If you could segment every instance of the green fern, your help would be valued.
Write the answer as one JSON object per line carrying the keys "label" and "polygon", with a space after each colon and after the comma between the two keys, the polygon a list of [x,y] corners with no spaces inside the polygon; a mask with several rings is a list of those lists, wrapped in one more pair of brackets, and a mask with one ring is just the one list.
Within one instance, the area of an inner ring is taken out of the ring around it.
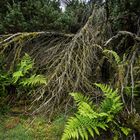
{"label": "green fern", "polygon": [[115,114],[119,112],[122,108],[123,103],[121,102],[121,98],[118,94],[118,90],[116,90],[118,89],[114,90],[107,85],[99,84],[96,83],[95,85],[101,89],[105,94],[103,95],[105,95],[105,99],[103,100],[101,104],[101,108],[103,112],[110,113],[110,114],[113,113]]}
{"label": "green fern", "polygon": [[74,99],[77,104],[81,103],[82,102],[88,103],[89,105],[93,105],[92,100],[91,102],[90,97],[85,96],[80,93],[70,93],[70,94]]}
{"label": "green fern", "polygon": [[22,72],[23,71],[17,71],[13,73],[13,78],[12,76],[13,82],[14,83],[16,83],[20,78],[24,76]]}
{"label": "green fern", "polygon": [[89,97],[86,97],[79,93],[72,93],[70,94],[74,99],[78,107],[78,110],[74,117],[69,118],[67,123],[65,127],[64,134],[63,132],[62,140],[76,139],[80,139],[84,140],[84,139],[88,140],[88,137],[89,135],[93,137],[96,135],[100,135],[100,130],[107,130],[107,129],[111,123],[116,123],[114,120],[116,114],[120,112],[122,109],[122,105],[120,97],[117,93],[117,90],[112,90],[109,86],[101,84],[94,84],[98,87],[105,93],[105,97],[101,104],[98,108],[93,106],[93,103],[91,102]]}
{"label": "green fern", "polygon": [[[88,140],[89,133],[93,138],[95,134],[100,135],[99,130],[99,128],[106,130],[108,126],[106,125],[108,124],[104,124],[106,123],[102,121],[102,122],[97,121],[97,119],[92,119],[89,117],[84,115],[84,116],[77,114],[76,113],[75,117],[71,117],[68,121],[63,135],[62,140],[74,139],[78,139],[82,138],[84,140],[84,139]],[[96,115],[95,118],[97,117]]]}
{"label": "green fern", "polygon": [[[10,91],[6,90],[8,89],[8,87],[14,86],[16,90],[15,93],[28,93],[32,91],[31,89],[36,88],[38,86],[42,85],[46,85],[47,83],[46,77],[42,76],[44,75],[31,74],[31,73],[33,70],[34,62],[29,55],[25,53],[25,54],[18,64],[15,66],[16,70],[11,73],[11,71],[7,72],[4,71],[4,68],[1,68],[0,71],[0,85],[1,83],[0,90],[1,93],[0,96],[3,95],[4,95]],[[24,91],[23,89],[24,86]]]}
{"label": "green fern", "polygon": [[29,73],[29,71],[33,68],[34,62],[31,58],[26,52],[25,54],[21,60],[21,61],[18,65],[19,70],[18,68],[18,70],[23,72],[23,74]]}
{"label": "green fern", "polygon": [[25,53],[25,54],[21,60],[21,62],[17,65],[17,69],[14,73],[13,71],[13,77],[12,75],[13,79],[13,82],[16,83],[21,77],[25,76],[25,74],[29,73],[29,72],[32,68],[34,64],[33,60],[31,58],[28,54]]}
{"label": "green fern", "polygon": [[121,58],[120,57],[115,51],[106,49],[102,52],[106,54],[111,54],[114,58],[117,64],[119,64],[121,62]]}
{"label": "green fern", "polygon": [[47,84],[46,79],[43,75],[34,75],[36,74],[33,75],[29,78],[27,78],[23,79],[20,83],[20,85],[25,86],[32,86],[30,87],[44,84]]}

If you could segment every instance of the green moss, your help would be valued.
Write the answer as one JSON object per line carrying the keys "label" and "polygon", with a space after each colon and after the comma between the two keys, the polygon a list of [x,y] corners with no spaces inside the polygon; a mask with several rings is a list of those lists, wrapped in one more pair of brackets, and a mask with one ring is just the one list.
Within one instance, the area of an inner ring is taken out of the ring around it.
{"label": "green moss", "polygon": [[20,116],[15,117],[11,116],[1,116],[0,121],[0,140],[60,140],[61,136],[63,132],[65,120],[65,117],[63,116],[58,116],[54,121],[50,123],[46,118],[47,117],[38,116],[37,115],[33,122],[33,118],[28,118],[25,116],[22,115]]}

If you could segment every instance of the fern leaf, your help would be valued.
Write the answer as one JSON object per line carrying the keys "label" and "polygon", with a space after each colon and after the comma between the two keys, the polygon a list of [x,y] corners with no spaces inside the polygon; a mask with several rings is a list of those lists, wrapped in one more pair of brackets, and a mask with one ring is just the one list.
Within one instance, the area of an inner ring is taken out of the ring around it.
{"label": "fern leaf", "polygon": [[119,112],[122,108],[122,103],[120,99],[120,96],[118,94],[118,90],[114,90],[107,85],[99,84],[95,83],[95,85],[101,89],[103,93],[104,92],[105,94],[105,98],[101,104],[101,107],[102,111],[103,111],[107,113],[113,113],[115,114]]}
{"label": "fern leaf", "polygon": [[30,56],[26,53],[25,54],[21,60],[21,61],[18,65],[18,71],[22,71],[24,75],[30,71],[28,70],[31,70],[34,64],[34,63]]}
{"label": "fern leaf", "polygon": [[94,127],[94,129],[97,135],[100,135],[99,131],[97,127]]}
{"label": "fern leaf", "polygon": [[18,71],[14,72],[12,76],[13,82],[14,83],[15,83],[21,78],[19,77],[23,77],[24,76],[22,72],[23,71]]}
{"label": "fern leaf", "polygon": [[101,89],[105,94],[105,98],[104,99],[101,103],[101,105],[100,109],[93,108],[93,106],[88,97],[86,97],[79,93],[71,93],[71,94],[76,102],[78,107],[78,110],[74,117],[71,117],[68,121],[64,130],[63,137],[62,135],[62,140],[79,139],[86,140],[84,139],[88,140],[88,137],[90,134],[93,138],[95,134],[100,135],[100,129],[105,130],[108,128],[108,124],[114,122],[114,118],[117,113],[122,109],[122,104],[120,98],[121,97],[117,94],[117,90],[114,90],[107,85],[99,84],[96,83],[95,85]]}
{"label": "fern leaf", "polygon": [[90,98],[81,94],[82,93],[72,92],[74,93],[70,93],[70,94],[74,99],[77,104],[81,103],[82,102],[88,103],[90,106],[94,106],[93,105],[92,101],[90,101]]}
{"label": "fern leaf", "polygon": [[115,51],[106,49],[102,52],[106,54],[111,54],[115,59],[115,60],[118,65],[121,61],[120,57]]}
{"label": "fern leaf", "polygon": [[90,118],[97,118],[98,117],[98,113],[97,113],[92,109],[90,105],[84,102],[80,102],[78,105],[78,113],[84,116],[88,116]]}
{"label": "fern leaf", "polygon": [[[94,132],[99,135],[99,133],[98,126],[99,128],[98,122],[93,119],[92,121],[89,117],[82,116],[77,114],[75,117],[71,117],[68,121],[63,134],[62,139],[63,140],[68,140],[72,138],[74,139],[81,137],[83,139],[89,140],[88,139],[89,133],[93,138],[94,136]],[[107,127],[105,126],[105,125],[101,127],[103,128]],[[78,135],[77,137],[77,133],[79,135],[79,136]]]}
{"label": "fern leaf", "polygon": [[[107,126],[107,123],[106,125],[103,118],[103,122],[101,118],[107,117],[107,114],[102,112],[103,113],[98,113],[94,111],[92,107],[87,103],[88,99],[87,101],[88,98],[86,98],[82,95],[79,93],[71,93],[75,100],[78,104],[78,111],[75,115],[75,117],[71,117],[68,121],[63,134],[62,139],[62,140],[77,139],[75,138],[79,139],[79,137],[84,140],[84,139],[88,140],[88,136],[91,135],[93,138],[95,132],[98,136],[100,134],[99,132],[99,128],[105,130]],[[98,120],[99,118],[100,122]],[[84,102],[85,101],[87,102]]]}
{"label": "fern leaf", "polygon": [[90,127],[87,128],[87,129],[89,133],[93,138],[94,136],[93,129]]}
{"label": "fern leaf", "polygon": [[108,125],[106,124],[99,123],[98,126],[99,127],[104,130],[108,130],[105,128],[108,128]]}
{"label": "fern leaf", "polygon": [[121,130],[127,137],[128,135],[131,131],[131,129],[129,128],[124,127],[120,127]]}
{"label": "fern leaf", "polygon": [[43,75],[34,75],[36,74],[32,75],[30,78],[26,78],[19,83],[23,86],[36,86],[44,84],[47,84],[46,79]]}

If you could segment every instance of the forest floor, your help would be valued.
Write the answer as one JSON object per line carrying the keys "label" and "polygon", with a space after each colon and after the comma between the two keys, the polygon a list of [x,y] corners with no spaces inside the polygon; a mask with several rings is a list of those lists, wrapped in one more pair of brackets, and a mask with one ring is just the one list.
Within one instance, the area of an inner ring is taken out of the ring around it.
{"label": "forest floor", "polygon": [[[55,118],[50,122],[47,117],[40,116],[42,115],[32,117],[32,116],[23,115],[20,111],[21,111],[21,108],[12,108],[4,107],[0,109],[0,140],[60,140],[63,132],[65,122],[65,118],[64,115],[61,114]],[[18,110],[19,110],[20,113],[18,113]],[[14,109],[14,114],[13,112]],[[17,113],[15,113],[16,111]]]}

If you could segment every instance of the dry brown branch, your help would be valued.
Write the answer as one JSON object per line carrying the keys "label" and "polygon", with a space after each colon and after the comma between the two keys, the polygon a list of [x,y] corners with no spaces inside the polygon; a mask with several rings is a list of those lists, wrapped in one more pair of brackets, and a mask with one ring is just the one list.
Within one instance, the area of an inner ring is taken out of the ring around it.
{"label": "dry brown branch", "polygon": [[[93,22],[93,17],[95,18],[100,15],[102,15],[102,12],[100,11],[97,12],[97,9],[95,9],[84,27],[72,38],[72,40],[65,44],[64,43],[53,47],[47,50],[46,52],[53,52],[53,53],[46,64],[48,67],[48,71],[51,73],[47,73],[49,78],[47,87],[50,93],[53,94],[50,96],[55,98],[52,100],[54,100],[59,104],[62,102],[64,97],[68,97],[67,93],[75,91],[80,91],[86,93],[93,93],[94,89],[93,86],[94,80],[90,81],[91,77],[96,79],[96,75],[97,74],[93,75],[95,72],[98,65],[98,59],[100,52],[101,46],[97,44],[99,43],[98,38],[96,35],[99,25],[96,25],[96,21],[94,21],[94,26],[92,26]],[[63,48],[61,52],[59,47]],[[45,105],[46,105],[50,102],[46,102]],[[39,107],[42,108],[42,106]]]}
{"label": "dry brown branch", "polygon": [[132,33],[127,31],[120,31],[117,33],[118,34],[112,37],[108,40],[105,42],[104,46],[107,46],[109,43],[118,38],[121,36],[123,36],[127,35],[133,38],[135,38],[133,39],[139,42],[140,42],[140,37],[135,34]]}
{"label": "dry brown branch", "polygon": [[[102,82],[102,78],[101,71],[106,63],[104,63],[105,58],[102,53],[103,47],[109,46],[114,47],[112,43],[119,47],[124,45],[126,40],[127,40],[126,36],[131,37],[134,41],[133,46],[124,52],[127,56],[128,63],[125,67],[122,63],[120,68],[117,64],[113,65],[114,61],[113,58],[109,66],[110,66],[109,73],[112,76],[109,82],[113,85],[116,85],[113,83],[119,83],[120,91],[126,109],[129,115],[134,112],[134,91],[136,80],[139,81],[140,75],[140,69],[136,70],[136,65],[140,64],[140,59],[136,57],[139,53],[139,49],[140,37],[130,32],[125,31],[121,31],[116,35],[107,40],[110,35],[110,28],[106,24],[105,11],[103,7],[101,8],[94,8],[92,13],[87,22],[79,32],[74,35],[73,34],[69,34],[46,32],[22,33],[13,34],[0,36],[0,54],[2,54],[6,57],[4,61],[6,65],[7,70],[13,70],[15,65],[26,52],[35,60],[35,69],[36,73],[44,74],[48,80],[47,85],[39,87],[34,91],[33,90],[32,96],[34,100],[31,105],[33,106],[39,103],[39,107],[32,113],[34,114],[43,111],[52,115],[55,110],[67,109],[70,104],[71,99],[68,92],[81,92],[85,94],[90,95],[97,104],[101,95],[95,91],[94,86],[93,87],[94,82]],[[130,99],[126,101],[125,97],[124,90],[128,86],[132,86],[132,93]],[[138,115],[137,124],[132,124],[133,122],[129,122],[134,128],[139,129],[137,126],[140,120]],[[117,38],[119,38],[118,44],[114,43]],[[124,70],[121,71],[121,67]]]}
{"label": "dry brown branch", "polygon": [[38,102],[38,100],[44,99],[40,106],[37,110],[38,111],[42,110],[42,108],[50,112],[61,105],[62,106],[66,105],[68,106],[67,102],[70,102],[69,92],[82,92],[86,94],[90,94],[98,99],[98,95],[94,90],[93,83],[102,77],[98,74],[100,70],[100,59],[102,59],[101,52],[102,54],[102,47],[103,43],[106,39],[105,34],[102,30],[106,28],[105,15],[105,10],[103,7],[99,8],[95,7],[93,11],[86,24],[77,34],[73,35],[66,34],[45,32],[25,33],[19,33],[11,35],[4,37],[0,44],[0,54],[4,54],[6,59],[4,60],[7,65],[7,69],[12,70],[17,62],[24,54],[26,51],[33,58],[35,59],[36,65],[35,69],[37,73],[41,73],[47,76],[48,82],[47,86],[39,87],[33,95],[35,99],[34,103]]}

